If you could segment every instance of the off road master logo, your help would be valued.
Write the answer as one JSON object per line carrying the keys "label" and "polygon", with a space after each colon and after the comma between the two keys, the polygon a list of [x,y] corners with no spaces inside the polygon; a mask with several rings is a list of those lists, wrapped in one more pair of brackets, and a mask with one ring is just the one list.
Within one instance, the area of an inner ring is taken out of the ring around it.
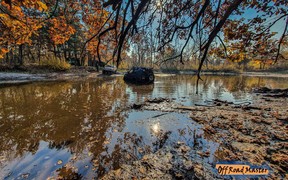
{"label": "off road master logo", "polygon": [[269,169],[265,167],[261,167],[253,166],[253,167],[249,165],[239,164],[216,164],[216,168],[219,174],[224,176],[225,175],[243,175],[254,176],[255,175],[259,176],[268,175],[269,173]]}

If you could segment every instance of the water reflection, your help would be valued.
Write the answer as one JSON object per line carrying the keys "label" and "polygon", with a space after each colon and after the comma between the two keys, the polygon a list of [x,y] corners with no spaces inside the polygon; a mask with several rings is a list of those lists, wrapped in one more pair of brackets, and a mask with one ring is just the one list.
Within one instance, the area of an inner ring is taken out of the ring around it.
{"label": "water reflection", "polygon": [[286,78],[260,77],[236,76],[202,76],[203,81],[199,81],[199,85],[198,87],[199,95],[196,94],[197,90],[196,85],[197,76],[183,75],[179,76],[173,76],[163,77],[156,79],[155,86],[151,97],[163,97],[174,98],[178,101],[182,102],[186,105],[200,104],[207,100],[215,99],[216,98],[231,101],[242,101],[251,100],[250,91],[251,93],[252,88],[266,86],[270,88],[287,88],[288,84]]}
{"label": "water reflection", "polygon": [[160,125],[158,121],[157,124],[156,122],[153,126],[152,124],[152,131],[154,134],[158,134],[159,133],[161,128],[160,129]]}
{"label": "water reflection", "polygon": [[[206,100],[217,98],[225,100],[240,101],[251,99],[249,93],[253,87],[266,85],[271,88],[287,88],[286,80],[281,78],[261,78],[224,76],[204,76],[199,87],[200,94],[196,96],[196,77],[188,76],[175,76],[171,77],[157,77],[154,85],[140,86],[126,85],[121,77],[104,79],[100,78],[94,80],[63,82],[34,83],[10,86],[1,86],[0,92],[0,179],[24,177],[44,179],[57,176],[74,177],[80,178],[84,177],[89,179],[101,176],[111,169],[117,168],[122,163],[128,163],[160,148],[164,145],[168,145],[174,142],[183,141],[195,147],[195,136],[203,134],[200,126],[185,115],[173,113],[163,114],[159,112],[146,112],[130,111],[126,109],[131,103],[143,101],[147,98],[164,97],[173,98],[186,105],[192,105],[196,103],[202,103]],[[218,145],[205,138],[200,138],[197,143],[201,148],[216,151]],[[209,160],[213,161],[212,155]]]}

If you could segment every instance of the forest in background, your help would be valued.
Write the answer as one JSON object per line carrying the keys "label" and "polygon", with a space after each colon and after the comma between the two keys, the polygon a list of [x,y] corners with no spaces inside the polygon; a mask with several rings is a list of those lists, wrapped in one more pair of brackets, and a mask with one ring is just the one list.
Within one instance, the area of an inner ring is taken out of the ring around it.
{"label": "forest in background", "polygon": [[[98,68],[108,63],[124,69],[137,65],[152,67],[156,69],[181,70],[233,70],[240,71],[244,70],[267,69],[277,70],[282,69],[287,69],[288,65],[287,61],[288,55],[287,39],[288,14],[287,9],[288,3],[284,0],[277,1],[253,0],[195,0],[191,1],[159,0],[110,0],[106,1],[98,0],[3,0],[0,5],[0,66],[13,66],[34,65],[63,70],[69,69],[71,65],[82,66],[94,66]],[[278,33],[272,30],[277,25]]]}

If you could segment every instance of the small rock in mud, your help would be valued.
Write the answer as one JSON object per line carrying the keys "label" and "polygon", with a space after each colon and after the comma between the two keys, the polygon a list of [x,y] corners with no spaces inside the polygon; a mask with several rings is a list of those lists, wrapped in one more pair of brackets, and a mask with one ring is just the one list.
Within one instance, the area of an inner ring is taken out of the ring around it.
{"label": "small rock in mud", "polygon": [[30,174],[28,173],[24,173],[26,174],[22,174],[21,176],[24,180],[25,179],[29,178]]}
{"label": "small rock in mud", "polygon": [[64,162],[62,160],[58,160],[57,163],[59,165],[60,165]]}

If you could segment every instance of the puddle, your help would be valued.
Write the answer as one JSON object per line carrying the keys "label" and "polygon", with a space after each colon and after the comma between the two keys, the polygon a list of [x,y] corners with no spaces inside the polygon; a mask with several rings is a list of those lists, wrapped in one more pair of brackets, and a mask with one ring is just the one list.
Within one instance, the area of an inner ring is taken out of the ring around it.
{"label": "puddle", "polygon": [[[221,148],[217,142],[211,141],[209,135],[204,132],[201,125],[194,121],[186,114],[166,112],[129,110],[128,107],[134,103],[140,103],[149,98],[160,97],[174,99],[178,103],[188,106],[198,103],[206,103],[206,100],[219,99],[237,102],[249,101],[253,98],[248,94],[253,87],[262,86],[267,84],[272,88],[281,88],[286,82],[286,78],[268,78],[262,77],[258,78],[248,77],[220,76],[204,76],[198,90],[200,94],[196,94],[195,77],[185,75],[157,77],[154,85],[144,86],[136,86],[126,85],[121,77],[107,78],[98,78],[94,80],[80,81],[33,83],[0,87],[0,179],[44,179],[60,176],[70,179],[77,178],[91,179],[101,177],[111,170],[118,168],[120,164],[131,163],[147,154],[155,152],[162,147],[168,147],[178,142],[183,142],[193,148],[191,156],[207,165],[208,169],[216,160],[214,155]],[[202,156],[207,151],[209,155]]]}

